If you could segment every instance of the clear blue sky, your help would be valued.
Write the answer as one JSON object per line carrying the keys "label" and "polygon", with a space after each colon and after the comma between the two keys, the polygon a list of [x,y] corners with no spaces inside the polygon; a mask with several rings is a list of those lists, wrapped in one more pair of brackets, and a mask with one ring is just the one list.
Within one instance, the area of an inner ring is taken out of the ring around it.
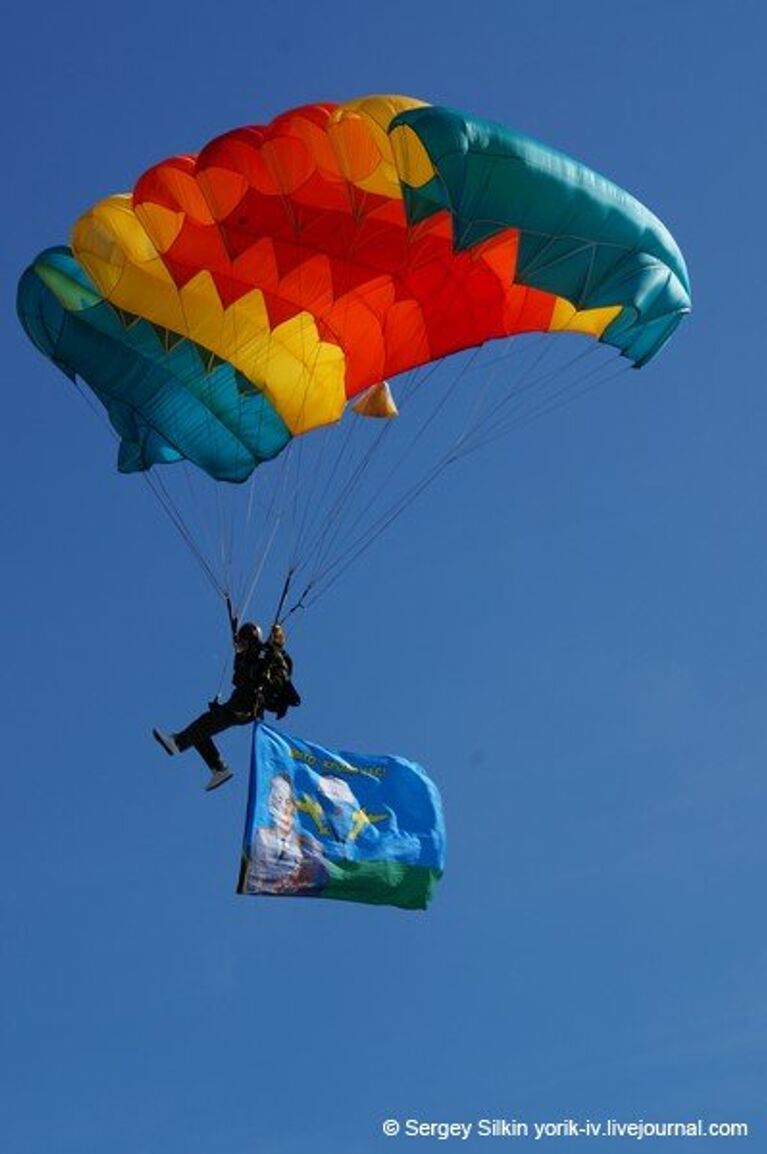
{"label": "clear blue sky", "polygon": [[[566,1118],[747,1119],[754,1138],[705,1143],[706,1150],[766,1150],[765,821],[767,404],[763,360],[765,15],[759,3],[528,4],[235,2],[223,6],[139,0],[132,4],[15,4],[4,16],[3,343],[4,760],[0,783],[2,879],[0,1145],[13,1154],[354,1154],[439,1144],[381,1137],[382,1119]],[[331,903],[245,900],[234,895],[245,798],[246,733],[224,739],[237,779],[210,796],[191,757],[170,763],[148,737],[151,724],[179,725],[214,689],[226,643],[220,609],[141,484],[113,471],[114,445],[65,381],[27,342],[14,317],[15,282],[24,265],[99,197],[126,188],[149,163],[298,103],[400,91],[495,118],[574,154],[634,192],[669,224],[689,261],[696,311],[659,360],[516,434],[446,476],[297,628],[290,638],[307,704],[291,720],[296,732],[333,746],[402,753],[424,763],[443,789],[450,841],[448,872],[427,915]],[[581,1139],[579,1148],[628,1149],[627,1142]]]}

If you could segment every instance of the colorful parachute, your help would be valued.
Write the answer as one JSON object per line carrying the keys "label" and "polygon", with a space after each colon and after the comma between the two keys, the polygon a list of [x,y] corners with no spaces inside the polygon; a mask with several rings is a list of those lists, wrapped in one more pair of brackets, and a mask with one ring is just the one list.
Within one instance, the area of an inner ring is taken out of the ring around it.
{"label": "colorful parachute", "polygon": [[218,480],[241,482],[300,433],[338,421],[352,398],[359,413],[376,416],[395,412],[385,378],[492,339],[525,332],[584,332],[617,349],[638,366],[658,352],[691,306],[683,256],[665,226],[633,197],[571,158],[501,126],[404,97],[374,96],[338,105],[315,104],[287,112],[265,127],[242,127],[213,140],[196,156],[178,156],[158,164],[140,178],[131,194],[108,197],[75,223],[70,248],[50,248],[22,275],[18,312],[33,342],[69,375],[83,379],[101,400],[120,438],[119,469],[130,472],[185,458]]}

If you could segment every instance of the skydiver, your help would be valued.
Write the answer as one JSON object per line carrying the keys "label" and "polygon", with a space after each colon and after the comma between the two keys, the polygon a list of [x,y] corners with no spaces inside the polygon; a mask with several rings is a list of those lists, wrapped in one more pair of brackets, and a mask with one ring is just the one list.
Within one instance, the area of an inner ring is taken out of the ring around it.
{"label": "skydiver", "polygon": [[212,772],[205,789],[209,791],[217,788],[232,777],[232,772],[223,760],[212,738],[232,726],[248,724],[263,717],[265,708],[281,718],[290,706],[300,704],[300,698],[292,683],[292,660],[284,649],[285,633],[280,625],[273,626],[268,642],[263,643],[260,627],[251,621],[240,625],[231,617],[235,654],[232,680],[234,689],[227,702],[211,701],[207,710],[181,731],[169,735],[153,728],[153,736],[170,756],[194,747]]}
{"label": "skydiver", "polygon": [[263,703],[265,709],[274,713],[278,719],[282,718],[289,708],[300,705],[301,699],[292,681],[293,664],[292,659],[285,649],[286,634],[282,626],[276,623],[271,629],[269,639],[263,646],[261,656]]}

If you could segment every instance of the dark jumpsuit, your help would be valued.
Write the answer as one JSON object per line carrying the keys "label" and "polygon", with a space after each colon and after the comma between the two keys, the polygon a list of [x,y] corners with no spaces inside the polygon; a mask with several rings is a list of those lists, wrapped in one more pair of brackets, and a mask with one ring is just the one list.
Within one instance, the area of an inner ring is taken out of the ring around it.
{"label": "dark jumpsuit", "polygon": [[259,642],[252,642],[241,652],[235,652],[233,675],[232,679],[234,690],[226,702],[211,702],[209,708],[182,731],[173,736],[179,750],[184,751],[192,747],[196,749],[211,771],[220,770],[224,765],[221,755],[212,738],[232,726],[248,724],[263,715],[263,705],[261,688],[264,672],[263,651],[265,647]]}
{"label": "dark jumpsuit", "polygon": [[231,727],[248,724],[262,717],[265,708],[283,715],[288,703],[279,711],[274,705],[281,706],[289,686],[292,694],[289,704],[301,702],[290,681],[292,662],[288,655],[270,644],[253,641],[241,652],[235,652],[233,678],[234,689],[226,703],[212,702],[207,710],[183,730],[173,736],[179,751],[195,748],[213,773],[225,767],[221,755],[212,738]]}

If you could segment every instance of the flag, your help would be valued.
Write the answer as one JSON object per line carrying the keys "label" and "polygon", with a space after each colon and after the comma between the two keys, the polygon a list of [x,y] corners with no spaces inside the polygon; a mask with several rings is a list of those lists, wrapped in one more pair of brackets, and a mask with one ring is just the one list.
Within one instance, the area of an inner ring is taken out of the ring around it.
{"label": "flag", "polygon": [[323,897],[425,910],[444,868],[445,834],[440,798],[437,788],[418,764],[394,755],[365,755],[331,750],[257,723],[254,729],[249,792],[238,893],[252,895]]}

